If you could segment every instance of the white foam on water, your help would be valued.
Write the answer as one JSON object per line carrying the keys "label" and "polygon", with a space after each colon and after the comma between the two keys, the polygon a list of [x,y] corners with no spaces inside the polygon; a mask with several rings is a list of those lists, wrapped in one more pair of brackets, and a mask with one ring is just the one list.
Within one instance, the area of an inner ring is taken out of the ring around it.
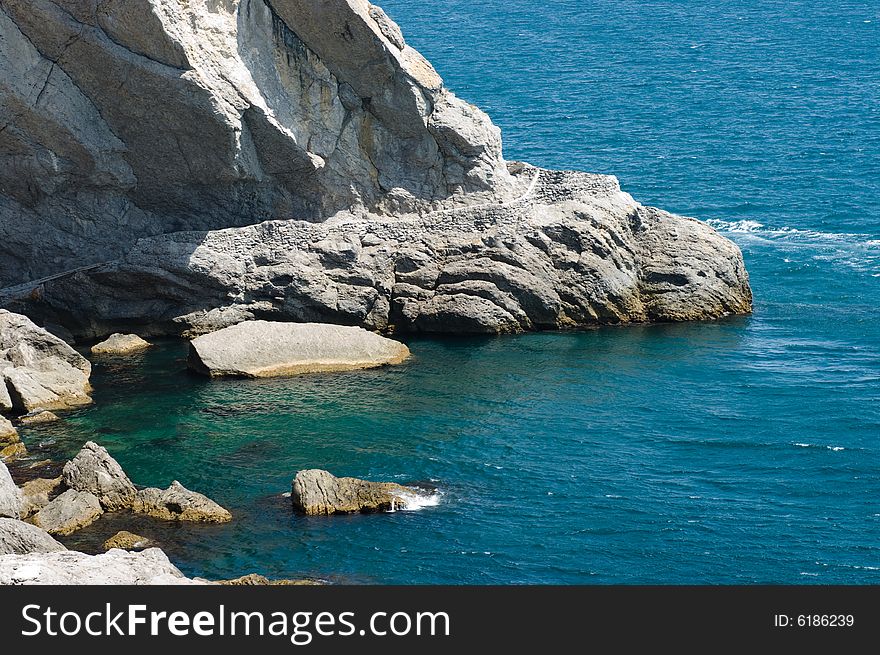
{"label": "white foam on water", "polygon": [[442,494],[439,490],[431,494],[416,491],[408,492],[403,492],[397,495],[403,502],[403,506],[394,508],[390,511],[418,511],[425,508],[438,506],[441,501]]}

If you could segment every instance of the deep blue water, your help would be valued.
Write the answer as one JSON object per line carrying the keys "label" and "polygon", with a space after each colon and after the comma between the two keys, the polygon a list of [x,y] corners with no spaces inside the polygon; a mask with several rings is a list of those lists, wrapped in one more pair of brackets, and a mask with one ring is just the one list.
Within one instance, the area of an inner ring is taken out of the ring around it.
{"label": "deep blue water", "polygon": [[[711,324],[653,326],[483,339],[410,339],[414,360],[392,370],[258,382],[208,382],[186,374],[181,343],[165,343],[136,364],[98,365],[94,378],[96,405],[51,428],[24,432],[25,440],[72,454],[87,437],[105,443],[138,483],[167,485],[174,477],[230,506],[237,520],[221,528],[141,526],[165,541],[170,557],[190,574],[225,578],[253,571],[276,577],[314,576],[335,580],[374,583],[880,583],[880,7],[868,2],[665,1],[483,0],[385,0],[382,5],[458,94],[484,108],[504,130],[506,156],[542,165],[615,174],[638,200],[711,221],[743,248],[755,293],[755,315]],[[285,498],[293,473],[306,466],[373,479],[435,482],[443,492],[439,506],[384,515],[308,519],[293,516]],[[115,527],[103,521],[77,539],[88,541]]]}

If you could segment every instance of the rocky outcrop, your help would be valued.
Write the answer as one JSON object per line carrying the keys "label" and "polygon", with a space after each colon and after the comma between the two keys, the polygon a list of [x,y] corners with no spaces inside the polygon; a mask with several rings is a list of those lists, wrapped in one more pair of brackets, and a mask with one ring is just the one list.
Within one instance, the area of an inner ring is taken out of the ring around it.
{"label": "rocky outcrop", "polygon": [[418,491],[398,484],[373,482],[350,477],[338,478],[324,470],[312,469],[297,472],[293,482],[291,498],[295,509],[307,515],[323,515],[379,512],[405,508],[408,502]]}
{"label": "rocky outcrop", "polygon": [[403,362],[410,354],[409,349],[403,344],[356,327],[309,323],[302,324],[248,321],[194,339],[190,344],[189,365],[193,370],[213,377],[228,376],[258,378],[320,372],[343,371],[373,368]]}
{"label": "rocky outcrop", "polygon": [[62,477],[52,479],[44,478],[39,478],[31,480],[22,485],[20,489],[22,502],[21,507],[21,518],[24,519],[29,517],[36,513],[48,505],[57,493],[61,490],[62,484]]}
{"label": "rocky outcrop", "polygon": [[143,550],[154,546],[153,542],[148,538],[126,531],[120,531],[102,543],[105,551],[114,549],[131,550]]}
{"label": "rocky outcrop", "polygon": [[65,536],[90,525],[104,513],[98,498],[91,493],[68,489],[36,513],[31,519],[35,525],[54,535]]}
{"label": "rocky outcrop", "polygon": [[443,203],[453,195],[478,195],[503,190],[508,177],[501,158],[500,132],[481,111],[451,94],[428,62],[405,43],[397,25],[364,0],[227,0],[220,2],[5,0],[0,5],[0,190],[0,286],[54,273],[59,261],[62,270],[117,258],[141,237],[188,229],[212,229],[293,216],[316,220],[353,205],[383,212]]}
{"label": "rocky outcrop", "polygon": [[481,111],[450,94],[429,63],[405,43],[400,28],[379,9],[362,0],[230,0],[220,3],[159,3],[146,0],[72,3],[60,0],[2,0],[0,16],[0,121],[0,157],[11,164],[0,169],[0,287],[22,281],[22,286],[0,292],[0,301],[48,322],[62,323],[84,338],[141,325],[144,333],[203,334],[249,319],[345,324],[386,331],[496,333],[634,322],[708,319],[751,311],[751,293],[740,250],[703,223],[640,205],[609,176],[543,170],[503,160],[499,132]]}
{"label": "rocky outcrop", "polygon": [[16,486],[5,464],[0,459],[0,517],[16,519],[20,518],[21,502],[21,498],[19,490]]}
{"label": "rocky outcrop", "polygon": [[202,582],[188,579],[172,564],[160,549],[153,548],[139,552],[129,552],[118,549],[94,556],[72,551],[0,556],[0,585],[159,585],[206,584]]}
{"label": "rocky outcrop", "polygon": [[124,355],[139,352],[150,347],[152,345],[137,335],[115,333],[105,340],[91,347],[90,352],[95,355]]}
{"label": "rocky outcrop", "polygon": [[63,470],[63,481],[68,488],[92,494],[98,498],[103,509],[107,511],[112,511],[131,508],[137,494],[137,490],[116,460],[111,457],[106,449],[93,442],[88,441],[74,459],[66,463]]}
{"label": "rocky outcrop", "polygon": [[165,491],[155,488],[149,488],[139,491],[131,506],[134,511],[147,514],[160,519],[182,521],[216,523],[222,523],[230,521],[232,517],[230,512],[206,496],[189,490],[175,480]]}
{"label": "rocky outcrop", "polygon": [[12,410],[20,414],[42,409],[65,409],[90,403],[88,381],[91,370],[90,364],[70,346],[36,325],[28,318],[0,309],[0,379],[5,385]]}
{"label": "rocky outcrop", "polygon": [[21,555],[31,553],[46,553],[66,550],[66,548],[45,531],[33,525],[21,521],[8,518],[0,518],[0,556],[14,554]]}
{"label": "rocky outcrop", "polygon": [[216,581],[216,584],[228,586],[313,586],[323,584],[315,580],[306,579],[288,580],[271,580],[259,574],[248,574],[235,579]]}

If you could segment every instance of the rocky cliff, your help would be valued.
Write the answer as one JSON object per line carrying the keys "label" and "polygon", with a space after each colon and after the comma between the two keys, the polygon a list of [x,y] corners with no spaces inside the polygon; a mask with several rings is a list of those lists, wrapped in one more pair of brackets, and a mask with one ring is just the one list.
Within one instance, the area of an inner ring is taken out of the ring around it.
{"label": "rocky cliff", "polygon": [[451,94],[431,65],[405,42],[399,27],[376,6],[355,0],[0,0],[0,304],[94,337],[134,324],[154,333],[204,332],[248,318],[331,322],[405,331],[502,332],[636,321],[705,319],[750,311],[751,295],[740,251],[705,224],[639,205],[608,176],[547,171],[502,160],[500,132],[482,111]]}

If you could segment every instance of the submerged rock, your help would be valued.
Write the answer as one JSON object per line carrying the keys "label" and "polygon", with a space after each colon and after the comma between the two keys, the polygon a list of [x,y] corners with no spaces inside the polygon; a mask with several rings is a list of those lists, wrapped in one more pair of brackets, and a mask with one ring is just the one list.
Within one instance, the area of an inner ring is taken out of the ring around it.
{"label": "submerged rock", "polygon": [[136,335],[115,333],[105,340],[91,347],[91,353],[97,355],[123,355],[141,351],[148,348],[153,345]]}
{"label": "submerged rock", "polygon": [[43,553],[67,550],[66,548],[45,531],[38,527],[21,521],[8,518],[0,518],[0,555],[38,553]]}
{"label": "submerged rock", "polygon": [[126,531],[119,531],[103,543],[103,547],[105,551],[114,549],[133,550],[141,550],[155,546],[151,539]]}
{"label": "submerged rock", "polygon": [[415,490],[393,483],[383,483],[367,481],[355,478],[337,478],[326,470],[312,469],[297,472],[293,482],[291,498],[295,509],[309,515],[326,515],[365,512],[379,512],[406,508],[408,498],[413,498]]}
{"label": "submerged rock", "polygon": [[90,363],[70,346],[33,323],[28,318],[0,309],[0,382],[5,384],[13,411],[21,414],[39,410],[64,409],[88,404],[92,401],[88,395],[90,388],[88,381],[91,370]]}
{"label": "submerged rock", "polygon": [[356,327],[309,323],[303,324],[248,321],[194,339],[190,344],[189,365],[193,370],[213,377],[232,376],[257,378],[321,372],[356,370],[400,363],[410,356],[409,349],[403,344]]}
{"label": "submerged rock", "polygon": [[0,459],[0,517],[5,517],[15,519],[20,518],[21,502],[20,491],[16,486],[5,464]]}
{"label": "submerged rock", "polygon": [[188,579],[170,562],[164,552],[156,547],[139,552],[132,552],[116,549],[103,554],[91,556],[80,552],[68,551],[0,556],[0,585],[160,585],[205,584],[205,582]]}
{"label": "submerged rock", "polygon": [[31,480],[25,483],[20,489],[22,501],[21,510],[21,519],[27,518],[40,510],[49,504],[52,498],[62,488],[62,477],[52,479],[44,478],[39,478]]}
{"label": "submerged rock", "polygon": [[228,586],[311,586],[323,584],[321,582],[307,579],[291,580],[272,580],[258,574],[249,574],[235,579],[216,581],[216,584]]}
{"label": "submerged rock", "polygon": [[187,489],[176,480],[165,490],[150,488],[144,489],[139,492],[133,502],[132,510],[165,520],[218,523],[229,522],[232,518],[231,513],[212,500],[202,494]]}
{"label": "submerged rock", "polygon": [[130,508],[136,497],[137,490],[116,460],[112,458],[104,447],[89,440],[74,459],[68,462],[63,468],[63,479],[66,486],[72,489],[93,494],[99,499],[104,510],[112,511]]}
{"label": "submerged rock", "polygon": [[34,525],[44,529],[50,534],[65,536],[91,524],[104,513],[98,498],[91,493],[68,489],[36,513],[32,518]]}

